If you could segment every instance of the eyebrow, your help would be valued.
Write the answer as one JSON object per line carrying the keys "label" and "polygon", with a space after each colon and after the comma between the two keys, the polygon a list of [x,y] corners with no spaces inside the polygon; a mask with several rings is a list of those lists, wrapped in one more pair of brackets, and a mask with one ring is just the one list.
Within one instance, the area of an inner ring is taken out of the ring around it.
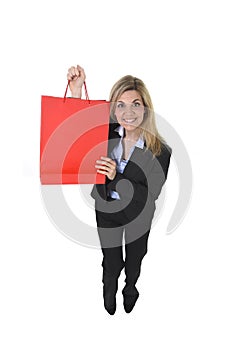
{"label": "eyebrow", "polygon": [[[132,103],[133,103],[137,101],[142,102],[141,100],[137,98],[138,99],[133,100]],[[120,100],[116,101],[119,102],[124,103],[126,103]]]}

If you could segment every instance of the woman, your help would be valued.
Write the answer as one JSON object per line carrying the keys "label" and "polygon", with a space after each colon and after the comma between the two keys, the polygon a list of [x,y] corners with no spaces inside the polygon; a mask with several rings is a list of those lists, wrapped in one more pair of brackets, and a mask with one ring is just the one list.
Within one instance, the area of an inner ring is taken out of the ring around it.
{"label": "woman", "polygon": [[[139,296],[139,292],[135,286],[140,274],[142,260],[147,251],[147,243],[155,208],[155,201],[158,197],[166,180],[172,151],[157,131],[151,98],[145,84],[139,79],[128,75],[116,82],[111,91],[110,96],[111,105],[109,131],[108,156],[96,160],[96,172],[106,175],[106,181],[104,185],[95,185],[91,194],[95,201],[97,227],[103,254],[103,289],[104,305],[109,314],[113,315],[116,310],[116,295],[118,287],[118,279],[123,268],[125,268],[126,279],[124,288],[122,292],[124,299],[124,308],[127,313],[131,312]],[[81,98],[83,84],[86,77],[82,67],[78,66],[69,68],[67,76],[72,97]],[[123,259],[123,245],[125,246],[125,259]],[[125,243],[123,244],[123,233]]]}

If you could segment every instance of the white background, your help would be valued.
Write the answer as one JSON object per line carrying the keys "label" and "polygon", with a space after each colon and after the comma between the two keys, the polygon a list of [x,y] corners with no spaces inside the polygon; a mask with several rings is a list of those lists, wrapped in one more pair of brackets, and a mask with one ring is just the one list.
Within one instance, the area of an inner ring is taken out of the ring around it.
{"label": "white background", "polygon": [[[232,256],[232,155],[231,132],[233,84],[232,19],[231,1],[180,1],[69,1],[41,1],[9,1],[1,5],[0,17],[1,35],[1,194],[0,291],[1,349],[122,349],[126,348],[167,350],[174,349],[232,349],[233,309]],[[107,98],[112,84],[124,74],[133,74],[143,79],[151,93],[156,111],[174,127],[184,142],[192,163],[194,182],[192,198],[188,211],[181,225],[170,235],[166,235],[166,228],[176,200],[178,183],[176,167],[172,160],[166,187],[166,204],[160,219],[150,234],[148,253],[143,262],[142,272],[138,285],[140,297],[131,315],[123,311],[121,290],[124,284],[124,273],[120,276],[116,315],[111,316],[103,309],[101,251],[76,244],[57,231],[45,212],[40,194],[39,167],[40,95],[64,96],[67,68],[78,63],[86,69],[89,94],[92,99]]]}

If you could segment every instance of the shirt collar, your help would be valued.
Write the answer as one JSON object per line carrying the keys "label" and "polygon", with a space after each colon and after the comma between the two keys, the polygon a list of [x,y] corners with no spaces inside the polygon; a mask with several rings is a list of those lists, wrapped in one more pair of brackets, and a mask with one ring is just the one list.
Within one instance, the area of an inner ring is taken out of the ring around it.
{"label": "shirt collar", "polygon": [[[137,147],[143,149],[144,147],[144,141],[142,137],[143,136],[140,136],[135,145],[135,147]],[[118,132],[119,135],[122,139],[124,135],[124,127],[121,125],[117,127],[114,131]]]}

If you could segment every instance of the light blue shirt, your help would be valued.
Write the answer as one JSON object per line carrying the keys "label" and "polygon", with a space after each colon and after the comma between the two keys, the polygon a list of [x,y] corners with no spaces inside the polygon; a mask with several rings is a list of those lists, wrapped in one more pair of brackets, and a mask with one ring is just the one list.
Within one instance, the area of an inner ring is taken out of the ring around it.
{"label": "light blue shirt", "polygon": [[[135,145],[131,147],[127,160],[123,159],[122,160],[123,152],[123,144],[124,130],[123,126],[119,126],[113,131],[117,131],[121,137],[118,144],[116,145],[111,153],[111,158],[116,161],[117,166],[116,169],[117,172],[122,174],[136,146],[137,147],[143,150],[144,146],[144,141],[142,137],[139,137],[139,138],[135,144]],[[119,194],[115,191],[111,190],[109,194],[111,198],[116,199],[120,199],[120,198]]]}

